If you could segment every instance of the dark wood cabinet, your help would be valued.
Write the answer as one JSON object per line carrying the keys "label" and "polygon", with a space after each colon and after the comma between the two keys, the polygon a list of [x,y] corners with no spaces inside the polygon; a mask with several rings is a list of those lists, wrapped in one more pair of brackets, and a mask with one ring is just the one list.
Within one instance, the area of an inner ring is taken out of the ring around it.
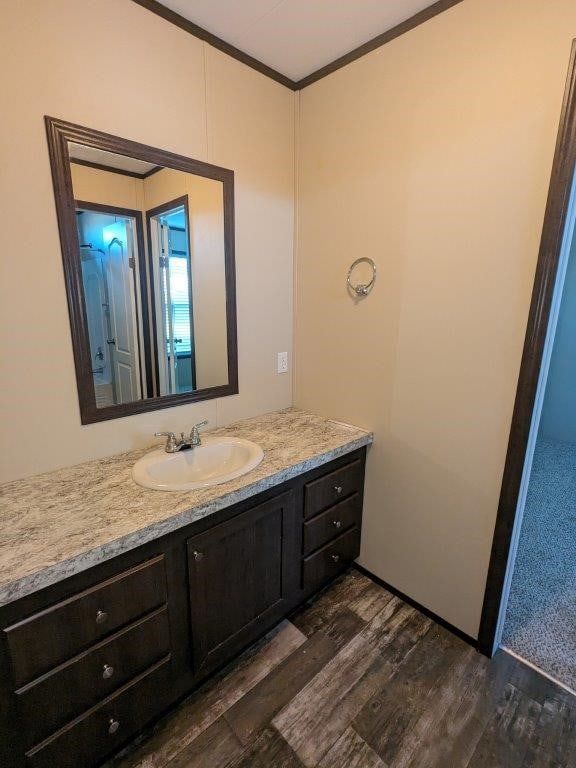
{"label": "dark wood cabinet", "polygon": [[117,575],[10,626],[3,630],[7,640],[15,684],[21,686],[104,637],[166,602],[165,564],[162,555]]}
{"label": "dark wood cabinet", "polygon": [[304,533],[303,552],[305,557],[342,533],[355,526],[360,527],[362,507],[362,496],[356,491],[345,500],[334,505],[325,511],[308,520],[304,524]]}
{"label": "dark wood cabinet", "polygon": [[359,553],[365,454],[365,449],[360,449],[95,567],[0,608],[0,765],[4,768],[37,768],[79,766],[94,768],[126,744],[140,730],[217,669],[266,632],[312,594],[344,570]]}
{"label": "dark wood cabinet", "polygon": [[170,646],[169,627],[167,619],[167,608],[164,606],[126,628],[31,683],[16,691],[18,705],[25,727],[27,749],[31,747],[77,715],[97,703],[168,654]]}
{"label": "dark wood cabinet", "polygon": [[169,665],[170,659],[168,655],[112,695],[79,716],[49,738],[37,745],[26,753],[26,765],[32,768],[75,768],[93,766],[124,743],[167,705],[167,688],[170,680]]}
{"label": "dark wood cabinet", "polygon": [[298,588],[298,551],[296,547],[296,512],[293,492],[288,491],[247,511],[236,517],[188,540],[187,544],[194,669],[199,675],[218,666],[264,632],[285,614]]}
{"label": "dark wood cabinet", "polygon": [[354,527],[347,532],[339,536],[313,554],[305,558],[303,562],[303,585],[306,590],[312,589],[314,591],[339,574],[343,567],[347,567],[358,555],[360,550],[360,528]]}
{"label": "dark wood cabinet", "polygon": [[342,500],[354,493],[362,490],[364,479],[364,462],[358,459],[326,473],[315,479],[305,483],[304,513],[306,518],[312,517]]}

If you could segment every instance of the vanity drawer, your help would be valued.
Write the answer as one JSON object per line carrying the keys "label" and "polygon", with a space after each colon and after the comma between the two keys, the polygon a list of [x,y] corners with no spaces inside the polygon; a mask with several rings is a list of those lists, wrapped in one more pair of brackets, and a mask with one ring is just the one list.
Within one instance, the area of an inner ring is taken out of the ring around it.
{"label": "vanity drawer", "polygon": [[303,559],[303,586],[305,590],[321,586],[324,582],[334,577],[345,568],[358,556],[360,549],[360,528],[354,527],[331,542],[318,551]]}
{"label": "vanity drawer", "polygon": [[166,585],[164,556],[160,555],[63,601],[4,630],[11,659],[15,686],[19,687],[87,648],[130,622],[135,620],[166,602]]}
{"label": "vanity drawer", "polygon": [[313,516],[353,493],[361,491],[363,484],[363,464],[360,460],[356,460],[315,480],[305,484],[305,494],[304,517],[308,518]]}
{"label": "vanity drawer", "polygon": [[131,625],[48,673],[41,678],[16,691],[19,710],[26,727],[26,746],[30,747],[106,697],[168,653],[170,644],[167,608],[164,606],[145,618]]}
{"label": "vanity drawer", "polygon": [[303,552],[305,556],[317,549],[338,536],[354,525],[360,525],[362,508],[362,497],[357,492],[353,495],[304,523]]}
{"label": "vanity drawer", "polygon": [[170,682],[170,656],[166,656],[140,676],[111,696],[26,753],[27,765],[32,768],[86,768],[99,763],[103,757],[113,752],[139,730],[165,706],[165,698]]}

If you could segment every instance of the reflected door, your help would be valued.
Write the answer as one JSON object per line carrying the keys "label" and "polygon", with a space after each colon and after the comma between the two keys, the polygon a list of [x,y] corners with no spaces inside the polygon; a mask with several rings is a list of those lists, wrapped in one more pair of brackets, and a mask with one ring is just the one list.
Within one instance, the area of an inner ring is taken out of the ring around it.
{"label": "reflected door", "polygon": [[81,263],[85,302],[89,333],[90,350],[92,362],[92,374],[100,380],[107,370],[108,360],[108,346],[106,342],[109,337],[108,314],[108,300],[101,254],[91,249],[81,250]]}
{"label": "reflected door", "polygon": [[153,287],[156,321],[156,348],[159,395],[178,394],[192,391],[196,388],[195,377],[194,331],[188,221],[185,205],[167,204],[160,212],[148,211],[150,235]]}
{"label": "reflected door", "polygon": [[107,244],[107,278],[108,286],[111,338],[107,340],[112,361],[113,379],[116,403],[126,403],[141,398],[141,391],[136,310],[135,282],[133,277],[136,261],[134,249],[134,239],[130,220],[116,222],[103,229],[104,240]]}

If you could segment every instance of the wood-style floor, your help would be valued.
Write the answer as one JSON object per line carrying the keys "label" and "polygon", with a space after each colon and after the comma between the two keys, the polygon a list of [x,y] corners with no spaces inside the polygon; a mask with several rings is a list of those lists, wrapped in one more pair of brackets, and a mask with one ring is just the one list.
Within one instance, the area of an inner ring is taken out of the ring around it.
{"label": "wood-style floor", "polygon": [[112,768],[297,768],[304,766],[323,768],[574,768],[576,764],[576,698],[503,652],[490,662],[469,646],[353,569],[291,619],[286,621],[187,700],[134,747],[107,765]]}

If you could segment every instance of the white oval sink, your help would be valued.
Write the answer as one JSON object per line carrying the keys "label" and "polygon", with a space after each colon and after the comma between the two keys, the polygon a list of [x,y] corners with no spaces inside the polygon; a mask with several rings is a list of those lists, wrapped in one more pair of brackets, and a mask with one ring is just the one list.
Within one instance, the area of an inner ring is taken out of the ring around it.
{"label": "white oval sink", "polygon": [[201,446],[171,454],[162,449],[155,450],[138,460],[133,466],[132,475],[135,482],[144,487],[167,491],[178,491],[191,490],[213,486],[244,475],[256,467],[262,460],[264,454],[260,446],[246,439],[235,437],[203,437]]}

